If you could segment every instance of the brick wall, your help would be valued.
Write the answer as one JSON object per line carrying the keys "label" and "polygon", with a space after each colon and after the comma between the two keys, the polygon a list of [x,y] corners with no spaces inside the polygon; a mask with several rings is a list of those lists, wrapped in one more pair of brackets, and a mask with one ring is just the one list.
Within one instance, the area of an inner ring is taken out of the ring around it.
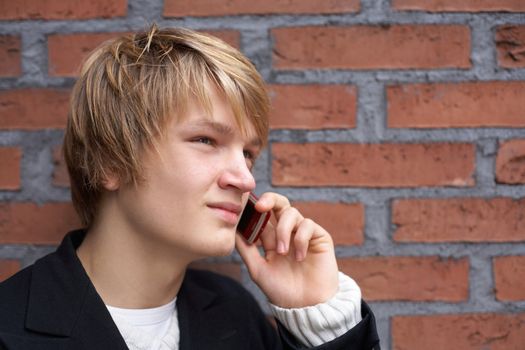
{"label": "brick wall", "polygon": [[[142,28],[154,21],[163,26],[185,26],[217,35],[243,51],[257,65],[269,85],[273,103],[270,144],[255,168],[259,191],[276,190],[289,196],[297,206],[328,228],[335,238],[341,269],[356,278],[376,314],[382,345],[386,349],[449,349],[452,342],[455,349],[523,349],[525,342],[525,99],[525,2],[521,0],[345,0],[278,0],[258,1],[236,0],[131,0],[74,2],[29,0],[22,2],[2,1],[0,10],[0,280],[52,250],[65,232],[79,225],[70,203],[67,175],[60,153],[69,95],[81,58],[100,42],[116,34]],[[261,294],[250,281],[238,255],[198,264],[237,277],[263,302]]]}

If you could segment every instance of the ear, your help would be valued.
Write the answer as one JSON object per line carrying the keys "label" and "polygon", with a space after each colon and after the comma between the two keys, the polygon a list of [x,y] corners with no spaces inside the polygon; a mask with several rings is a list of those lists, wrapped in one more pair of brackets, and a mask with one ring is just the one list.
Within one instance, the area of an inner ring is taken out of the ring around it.
{"label": "ear", "polygon": [[118,190],[120,186],[120,182],[119,177],[112,173],[107,173],[102,182],[103,187],[108,191],[114,191]]}

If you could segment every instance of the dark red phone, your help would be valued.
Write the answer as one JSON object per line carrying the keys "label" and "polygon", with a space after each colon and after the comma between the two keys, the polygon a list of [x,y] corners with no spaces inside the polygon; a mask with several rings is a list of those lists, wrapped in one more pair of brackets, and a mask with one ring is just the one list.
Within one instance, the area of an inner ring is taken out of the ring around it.
{"label": "dark red phone", "polygon": [[252,244],[252,243],[256,242],[260,235],[263,231],[271,215],[270,212],[262,213],[258,212],[255,208],[255,204],[257,201],[257,197],[252,193],[250,193],[247,203],[241,215],[237,228],[238,233],[242,235],[248,243]]}

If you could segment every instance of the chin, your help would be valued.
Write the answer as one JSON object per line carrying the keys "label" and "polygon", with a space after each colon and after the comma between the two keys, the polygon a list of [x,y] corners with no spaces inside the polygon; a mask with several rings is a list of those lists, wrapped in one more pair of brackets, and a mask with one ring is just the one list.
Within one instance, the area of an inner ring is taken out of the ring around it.
{"label": "chin", "polygon": [[231,242],[222,242],[215,247],[217,249],[214,249],[213,256],[226,256],[231,255],[235,247],[235,240],[233,239],[232,238]]}
{"label": "chin", "polygon": [[216,240],[212,241],[208,241],[207,244],[203,244],[199,247],[200,253],[206,257],[215,257],[226,256],[230,255],[233,251],[235,247],[235,234],[224,236],[218,236]]}

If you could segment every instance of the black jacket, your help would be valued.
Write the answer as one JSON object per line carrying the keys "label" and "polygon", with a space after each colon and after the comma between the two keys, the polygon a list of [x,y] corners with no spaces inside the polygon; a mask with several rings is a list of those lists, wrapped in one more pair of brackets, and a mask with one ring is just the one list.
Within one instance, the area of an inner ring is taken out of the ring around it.
{"label": "black jacket", "polygon": [[[76,249],[84,239],[85,231],[76,231],[67,235],[57,250],[0,284],[0,349],[32,350],[47,349],[109,349],[113,350],[128,349],[102,300],[84,270],[76,254]],[[279,336],[267,320],[252,295],[236,282],[226,277],[205,271],[188,270],[177,298],[181,350],[222,349],[228,350],[297,349],[302,348],[291,335],[279,324]],[[364,302],[362,308],[363,320],[346,334],[317,348],[322,349],[378,349],[378,339],[373,314]]]}

